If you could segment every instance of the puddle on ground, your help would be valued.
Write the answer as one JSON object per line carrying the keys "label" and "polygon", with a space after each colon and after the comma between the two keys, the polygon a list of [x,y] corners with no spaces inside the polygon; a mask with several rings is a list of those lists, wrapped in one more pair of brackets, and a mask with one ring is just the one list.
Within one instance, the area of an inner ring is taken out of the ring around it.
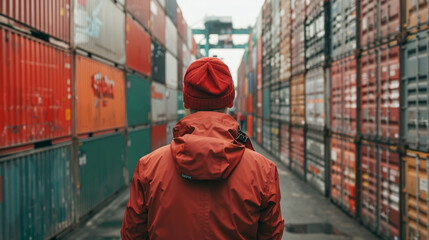
{"label": "puddle on ground", "polygon": [[348,235],[342,232],[332,225],[333,224],[327,223],[312,223],[308,224],[285,224],[285,230],[288,232],[298,234],[323,234],[334,235],[350,237]]}

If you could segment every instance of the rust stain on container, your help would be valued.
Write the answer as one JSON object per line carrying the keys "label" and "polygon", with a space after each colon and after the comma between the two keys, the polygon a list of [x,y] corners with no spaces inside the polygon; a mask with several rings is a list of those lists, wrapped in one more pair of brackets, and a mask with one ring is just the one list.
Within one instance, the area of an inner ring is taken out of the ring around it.
{"label": "rust stain on container", "polygon": [[1,115],[0,120],[0,148],[15,146],[33,142],[63,137],[71,135],[71,58],[69,53],[45,43],[0,27],[0,96]]}
{"label": "rust stain on container", "polygon": [[120,128],[125,126],[125,82],[124,73],[120,70],[110,66],[103,64],[91,59],[77,55],[76,58],[76,95],[77,99],[76,108],[77,130],[78,134],[91,133],[111,129]]}
{"label": "rust stain on container", "polygon": [[7,16],[21,23],[62,41],[69,43],[70,41],[70,16],[71,8],[70,4],[71,0],[41,1],[31,1],[9,0],[2,0],[0,3],[0,14]]}

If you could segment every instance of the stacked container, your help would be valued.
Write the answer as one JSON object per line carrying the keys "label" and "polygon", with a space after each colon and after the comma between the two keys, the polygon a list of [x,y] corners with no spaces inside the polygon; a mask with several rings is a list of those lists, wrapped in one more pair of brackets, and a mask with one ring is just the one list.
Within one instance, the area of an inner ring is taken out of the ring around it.
{"label": "stacked container", "polygon": [[178,118],[184,116],[183,103],[178,92],[183,73],[196,53],[196,44],[175,1],[137,0],[119,1],[104,0],[63,0],[52,2],[35,2],[30,9],[27,3],[11,1],[0,5],[0,32],[1,56],[0,65],[2,92],[0,103],[3,112],[0,125],[4,130],[0,140],[0,213],[0,239],[40,239],[53,238],[94,211],[129,182],[139,159],[156,148],[165,145]]}
{"label": "stacked container", "polygon": [[330,17],[330,5],[329,1],[311,1],[306,9],[305,32],[305,65],[306,71],[305,78],[305,120],[307,128],[306,135],[306,146],[307,176],[307,182],[314,186],[318,191],[325,195],[329,194],[329,186],[324,186],[329,182],[325,180],[329,177],[329,164],[328,160],[329,144],[327,143],[326,128],[327,112],[326,105],[329,95],[326,90],[328,85],[329,75],[329,70],[328,65],[330,57],[330,25],[329,21]]}

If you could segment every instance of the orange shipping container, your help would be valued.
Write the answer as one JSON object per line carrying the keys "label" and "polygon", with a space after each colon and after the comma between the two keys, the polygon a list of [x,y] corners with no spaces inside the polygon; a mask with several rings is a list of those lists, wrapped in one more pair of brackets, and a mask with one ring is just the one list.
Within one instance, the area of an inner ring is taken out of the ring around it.
{"label": "orange shipping container", "polygon": [[406,195],[405,199],[406,203],[406,208],[404,212],[406,214],[405,218],[406,230],[406,239],[428,239],[428,227],[429,221],[427,212],[429,207],[429,187],[428,183],[429,167],[429,154],[413,151],[407,151],[407,155],[403,159],[405,162],[405,179]]}
{"label": "orange shipping container", "polygon": [[292,124],[304,125],[305,123],[305,99],[304,78],[304,74],[299,74],[301,75],[294,76],[292,77],[291,86],[291,120]]}
{"label": "orange shipping container", "polygon": [[120,128],[125,126],[125,83],[124,74],[122,71],[88,58],[80,56],[76,56],[76,71],[75,75],[76,79],[76,103],[77,133],[80,134],[90,133],[113,129]]}
{"label": "orange shipping container", "polygon": [[425,0],[400,0],[405,2],[406,7],[405,8],[406,13],[405,16],[406,17],[405,26],[406,29],[412,32],[417,32],[417,31],[425,29],[429,27],[428,10],[428,2]]}

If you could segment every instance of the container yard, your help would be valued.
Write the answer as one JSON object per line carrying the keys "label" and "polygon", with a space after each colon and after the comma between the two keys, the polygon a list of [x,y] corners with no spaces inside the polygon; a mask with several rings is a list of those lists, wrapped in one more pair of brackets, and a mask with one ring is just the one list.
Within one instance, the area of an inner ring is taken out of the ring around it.
{"label": "container yard", "polygon": [[[184,106],[184,78],[189,65],[197,59],[212,55],[230,63],[231,59],[215,55],[212,49],[240,49],[237,65],[229,65],[235,84],[234,107],[228,110],[255,146],[255,150],[277,164],[282,199],[281,205],[285,226],[283,239],[334,239],[339,236],[363,239],[429,239],[429,47],[429,2],[422,0],[259,0],[257,11],[247,19],[247,27],[236,27],[237,18],[211,17],[208,10],[195,3],[193,10],[189,10],[190,4],[180,0],[86,0],[26,1],[1,0],[0,5],[0,230],[0,239],[118,239],[133,177],[140,158],[172,142],[177,122],[189,115]],[[187,19],[193,11],[206,13],[204,25],[198,27]],[[236,44],[232,38],[235,33],[243,36],[243,44]],[[210,35],[218,35],[218,44],[214,43]]]}

